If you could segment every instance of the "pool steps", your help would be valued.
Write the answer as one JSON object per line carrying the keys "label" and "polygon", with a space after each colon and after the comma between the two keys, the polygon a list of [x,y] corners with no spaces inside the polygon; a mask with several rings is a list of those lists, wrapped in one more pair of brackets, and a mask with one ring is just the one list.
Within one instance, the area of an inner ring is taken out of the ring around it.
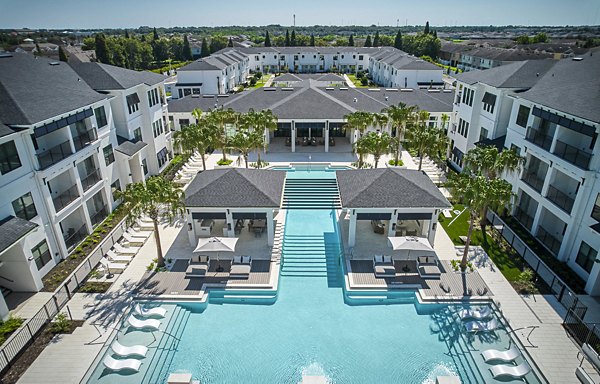
{"label": "pool steps", "polygon": [[282,203],[282,208],[289,209],[337,209],[341,208],[341,204],[338,186],[336,178],[324,178],[320,179],[316,178],[286,178]]}

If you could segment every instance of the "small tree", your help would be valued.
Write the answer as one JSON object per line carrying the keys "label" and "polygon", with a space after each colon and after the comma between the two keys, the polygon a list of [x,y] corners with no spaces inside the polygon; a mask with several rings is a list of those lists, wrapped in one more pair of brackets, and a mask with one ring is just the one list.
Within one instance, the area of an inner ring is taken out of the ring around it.
{"label": "small tree", "polygon": [[289,30],[286,29],[285,39],[284,46],[289,47],[290,45],[290,41]]}
{"label": "small tree", "polygon": [[234,47],[233,41],[232,38],[233,37],[229,37],[228,43],[227,46],[230,47]]}
{"label": "small tree", "polygon": [[396,38],[395,36],[394,47],[397,49],[402,50],[402,37],[400,29],[397,33]]}
{"label": "small tree", "polygon": [[391,148],[392,140],[391,136],[386,132],[381,133],[377,132],[370,132],[360,138],[355,144],[356,147],[361,149],[365,152],[374,156],[374,168],[377,168],[381,156],[389,153]]}
{"label": "small tree", "polygon": [[192,53],[191,49],[187,35],[184,35],[183,44],[183,51],[182,53],[184,60],[191,60],[192,58]]}
{"label": "small tree", "polygon": [[365,47],[370,47],[372,46],[371,37],[372,36],[368,35],[365,41],[364,46]]}
{"label": "small tree", "polygon": [[264,46],[267,47],[271,47],[271,42],[268,30],[267,30],[265,34]]}
{"label": "small tree", "polygon": [[201,48],[200,58],[206,57],[210,55],[210,49],[206,38],[203,38]]}
{"label": "small tree", "polygon": [[160,176],[153,176],[144,182],[128,184],[124,191],[115,191],[115,196],[119,199],[123,199],[123,207],[125,212],[127,212],[127,221],[129,225],[133,224],[140,215],[147,215],[153,222],[158,258],[157,267],[161,268],[165,265],[160,238],[159,229],[159,222],[162,218],[172,224],[176,218],[182,217],[185,211],[184,198],[184,193],[179,185]]}
{"label": "small tree", "polygon": [[379,33],[380,32],[376,31],[373,41],[373,46],[376,47],[380,46],[380,38]]}
{"label": "small tree", "polygon": [[156,27],[154,27],[153,30],[153,40],[155,41],[159,39],[159,35],[158,35]]}
{"label": "small tree", "polygon": [[104,34],[96,34],[95,39],[95,50],[97,61],[107,64],[111,64],[112,62],[109,55],[106,39]]}
{"label": "small tree", "polygon": [[68,55],[65,49],[61,46],[59,48],[59,60],[63,62],[68,62]]}
{"label": "small tree", "polygon": [[314,48],[315,44],[315,39],[314,34],[311,34],[310,39],[310,46],[313,46]]}
{"label": "small tree", "polygon": [[296,35],[295,30],[292,30],[290,42],[291,44],[291,46],[297,46]]}
{"label": "small tree", "polygon": [[427,21],[425,26],[423,34],[424,33],[426,35],[430,33],[430,30],[429,21]]}
{"label": "small tree", "polygon": [[128,39],[130,38],[129,34],[127,29],[125,29],[125,38]]}

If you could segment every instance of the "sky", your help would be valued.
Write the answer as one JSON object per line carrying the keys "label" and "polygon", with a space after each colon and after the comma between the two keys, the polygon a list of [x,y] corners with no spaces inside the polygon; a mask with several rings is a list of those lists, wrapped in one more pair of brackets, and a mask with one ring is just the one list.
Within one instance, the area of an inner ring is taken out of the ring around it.
{"label": "sky", "polygon": [[600,25],[600,0],[391,0],[182,0],[0,0],[0,28],[46,28],[50,29],[73,28],[91,29],[98,28],[135,28],[143,25],[160,27],[187,26],[265,25],[270,24],[293,25],[293,15],[296,14],[296,25],[423,25],[428,20],[432,26],[479,25]]}

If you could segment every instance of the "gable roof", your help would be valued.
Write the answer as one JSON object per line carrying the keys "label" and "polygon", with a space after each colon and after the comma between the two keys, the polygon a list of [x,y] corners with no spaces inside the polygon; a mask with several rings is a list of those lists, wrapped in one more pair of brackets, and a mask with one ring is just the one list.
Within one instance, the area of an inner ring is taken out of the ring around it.
{"label": "gable roof", "polygon": [[457,80],[468,84],[483,83],[498,88],[529,89],[540,80],[542,76],[550,70],[558,61],[552,60],[530,60],[528,61],[516,62],[489,69],[469,71],[454,76]]}
{"label": "gable roof", "polygon": [[132,141],[127,139],[120,136],[117,136],[118,141],[119,145],[114,150],[117,151],[129,157],[133,156],[135,154],[140,151],[147,146],[147,143],[140,140],[136,141]]}
{"label": "gable roof", "polygon": [[95,90],[110,90],[127,89],[141,84],[145,84],[150,86],[158,84],[164,81],[166,77],[160,74],[146,71],[137,71],[100,63],[84,62],[72,63],[71,65],[78,75]]}
{"label": "gable roof", "polygon": [[32,222],[13,216],[9,216],[0,221],[0,254],[37,227],[39,226]]}
{"label": "gable roof", "polygon": [[420,171],[397,168],[381,168],[377,169],[363,169],[338,171],[336,174],[340,192],[341,201],[344,208],[443,208],[452,206],[425,173]]}
{"label": "gable roof", "polygon": [[7,125],[31,125],[81,108],[107,98],[108,97],[95,91],[85,82],[80,80],[80,76],[66,63],[26,54],[15,53],[11,56],[0,58],[0,120]]}
{"label": "gable roof", "polygon": [[234,168],[209,170],[197,174],[187,189],[185,204],[189,207],[280,207],[284,183],[286,175],[286,171]]}

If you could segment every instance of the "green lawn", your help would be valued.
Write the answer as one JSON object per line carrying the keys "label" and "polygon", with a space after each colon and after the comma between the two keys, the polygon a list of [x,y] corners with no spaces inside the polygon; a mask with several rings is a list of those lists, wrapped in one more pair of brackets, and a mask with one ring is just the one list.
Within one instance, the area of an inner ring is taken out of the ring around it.
{"label": "green lawn", "polygon": [[362,85],[360,80],[357,80],[357,79],[355,74],[347,74],[348,78],[352,81],[357,88],[366,88],[370,87],[368,85],[364,86]]}
{"label": "green lawn", "polygon": [[271,75],[272,74],[264,74],[258,82],[253,86],[248,86],[247,89],[251,89],[263,87],[266,82],[267,82]]}
{"label": "green lawn", "polygon": [[[517,281],[520,274],[524,266],[523,260],[517,255],[506,251],[499,245],[497,241],[489,235],[490,231],[488,228],[488,235],[484,237],[478,225],[477,225],[473,232],[471,241],[471,245],[481,245],[496,265],[507,279],[512,282]],[[465,245],[458,236],[467,236],[469,225],[469,215],[468,211],[463,211],[465,207],[457,203],[452,210],[458,210],[462,212],[458,217],[452,212],[452,218],[445,218],[442,213],[439,217],[439,221],[455,245]]]}

